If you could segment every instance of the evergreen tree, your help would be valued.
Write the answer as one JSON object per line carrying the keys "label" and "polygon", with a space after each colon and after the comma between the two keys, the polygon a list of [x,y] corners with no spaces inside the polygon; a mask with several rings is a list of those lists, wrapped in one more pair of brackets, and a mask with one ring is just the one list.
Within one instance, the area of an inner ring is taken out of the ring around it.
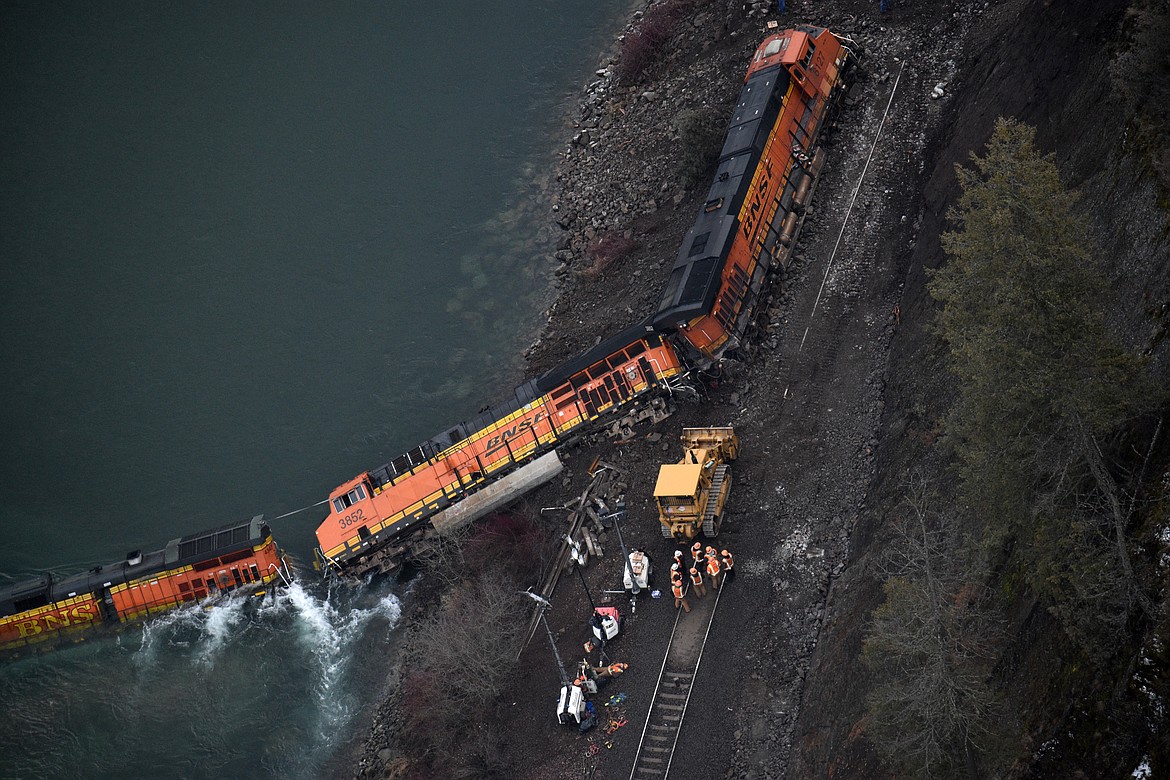
{"label": "evergreen tree", "polygon": [[1086,643],[1124,621],[1137,593],[1126,552],[1124,501],[1102,454],[1101,442],[1118,430],[1140,400],[1139,363],[1110,337],[1101,305],[1108,291],[1074,194],[1063,188],[1053,157],[1036,152],[1032,127],[1000,118],[983,156],[972,155],[973,169],[956,166],[962,193],[958,208],[950,213],[958,228],[942,236],[949,263],[931,275],[930,292],[943,306],[938,322],[960,385],[959,399],[947,422],[960,460],[966,502],[987,533],[989,541],[1050,604],[1072,635]]}

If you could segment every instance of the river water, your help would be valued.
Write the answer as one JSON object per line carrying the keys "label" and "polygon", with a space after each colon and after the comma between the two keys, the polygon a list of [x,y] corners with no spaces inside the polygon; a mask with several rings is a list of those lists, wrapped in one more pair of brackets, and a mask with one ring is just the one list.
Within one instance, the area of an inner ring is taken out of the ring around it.
{"label": "river water", "polygon": [[[323,510],[302,511],[356,472],[380,464],[502,394],[522,378],[518,354],[534,335],[552,293],[538,189],[548,176],[568,98],[591,73],[629,1],[481,3],[392,0],[380,3],[25,3],[0,6],[0,94],[0,354],[8,376],[0,386],[0,575],[5,581],[45,569],[64,574],[118,559],[129,549],[162,547],[168,539],[263,513],[272,520],[280,544],[304,561]],[[261,605],[239,601],[176,613],[113,636],[0,666],[0,777],[315,777],[344,770],[345,748],[378,694],[387,643],[399,622],[401,586],[391,582],[331,593],[306,576]]]}

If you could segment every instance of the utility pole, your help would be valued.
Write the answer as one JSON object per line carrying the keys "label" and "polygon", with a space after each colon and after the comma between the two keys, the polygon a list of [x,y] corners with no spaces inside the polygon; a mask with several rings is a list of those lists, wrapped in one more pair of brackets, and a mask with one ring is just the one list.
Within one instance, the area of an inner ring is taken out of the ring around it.
{"label": "utility pole", "polygon": [[574,567],[584,589],[592,610],[595,612],[597,608],[582,572],[582,566],[578,564],[574,566]]}
{"label": "utility pole", "polygon": [[629,558],[629,554],[624,544],[618,520],[619,515],[624,517],[626,513],[626,504],[623,502],[617,505],[616,511],[607,516],[614,520],[614,526],[622,553],[625,572],[629,574],[632,586],[631,591],[632,596],[636,596],[640,593],[640,588],[631,566]]}
{"label": "utility pole", "polygon": [[547,600],[530,591],[522,591],[521,593],[531,598],[539,604],[538,608],[540,609],[539,616],[540,620],[544,626],[557,666],[561,681],[562,687],[567,687],[571,684],[568,675],[556,646],[554,637],[545,617],[545,610],[552,606]]}

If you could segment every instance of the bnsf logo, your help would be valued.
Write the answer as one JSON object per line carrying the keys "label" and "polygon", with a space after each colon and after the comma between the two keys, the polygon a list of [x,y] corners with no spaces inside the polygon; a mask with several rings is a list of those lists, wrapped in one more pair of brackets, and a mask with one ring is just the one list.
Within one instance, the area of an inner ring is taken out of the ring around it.
{"label": "bnsf logo", "polygon": [[771,159],[766,159],[762,162],[759,178],[751,194],[750,199],[744,213],[743,223],[744,229],[744,235],[750,239],[754,234],[760,219],[765,209],[767,192],[769,191],[773,175]]}
{"label": "bnsf logo", "polygon": [[97,620],[100,616],[97,602],[89,602],[59,609],[15,622],[8,627],[14,625],[18,633],[18,638],[25,638],[46,632],[58,630],[69,626],[87,623]]}
{"label": "bnsf logo", "polygon": [[542,411],[531,418],[527,418],[519,422],[511,428],[503,431],[490,438],[485,445],[485,455],[490,455],[504,447],[507,441],[517,438],[525,432],[533,428],[548,415]]}

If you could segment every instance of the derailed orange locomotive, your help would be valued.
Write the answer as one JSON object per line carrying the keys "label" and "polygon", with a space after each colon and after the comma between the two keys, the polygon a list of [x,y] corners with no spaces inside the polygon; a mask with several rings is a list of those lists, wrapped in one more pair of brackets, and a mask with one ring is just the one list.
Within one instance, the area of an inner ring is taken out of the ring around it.
{"label": "derailed orange locomotive", "polygon": [[[682,387],[690,371],[709,367],[744,342],[773,268],[786,265],[825,158],[820,144],[856,56],[849,42],[820,27],[801,26],[767,37],[754,53],[707,197],[674,262],[657,313],[515,390],[511,398],[432,438],[386,464],[348,480],[330,493],[328,514],[316,531],[318,564],[327,572],[350,575],[393,570],[409,556],[416,539],[464,524],[503,502],[509,494],[496,488],[527,489],[557,473],[556,446],[650,396]],[[0,651],[12,651],[104,626],[118,625],[233,589],[259,590],[286,576],[288,566],[261,516],[248,521],[173,540],[163,549],[58,580],[46,575],[0,588]]]}
{"label": "derailed orange locomotive", "polygon": [[768,37],[755,51],[720,156],[714,180],[696,221],[684,240],[669,277],[654,324],[657,331],[674,332],[694,365],[705,366],[740,344],[770,269],[786,264],[825,158],[819,142],[822,131],[840,101],[855,55],[844,40],[821,28],[802,26]]}
{"label": "derailed orange locomotive", "polygon": [[132,552],[124,560],[57,580],[48,574],[0,588],[0,651],[13,651],[26,646],[64,639],[75,633],[134,621],[178,606],[236,590],[258,590],[285,576],[286,563],[261,515],[250,520],[171,540],[163,549],[148,553]]}
{"label": "derailed orange locomotive", "polygon": [[562,440],[652,391],[665,389],[685,371],[675,351],[660,333],[647,333],[645,325],[636,325],[549,372],[516,388],[511,398],[429,440],[391,462],[343,483],[329,496],[330,513],[317,530],[319,560],[327,570],[359,575],[371,570],[390,571],[408,554],[411,538],[434,528],[433,518],[488,486],[511,476],[555,448]]}
{"label": "derailed orange locomotive", "polygon": [[[561,442],[644,397],[677,386],[693,368],[706,368],[742,344],[773,268],[786,265],[825,158],[819,140],[839,101],[856,54],[846,40],[822,28],[801,26],[767,37],[754,53],[706,200],[677,257],[656,314],[540,377],[516,388],[513,397],[429,440],[387,464],[346,481],[330,494],[328,514],[316,531],[318,564],[327,572],[359,575],[372,570],[391,571],[407,557],[415,540],[471,520],[501,503],[481,499],[506,480],[515,480],[516,490],[531,488],[556,473],[560,464],[541,464]],[[474,504],[475,508],[453,517],[455,511]]]}

